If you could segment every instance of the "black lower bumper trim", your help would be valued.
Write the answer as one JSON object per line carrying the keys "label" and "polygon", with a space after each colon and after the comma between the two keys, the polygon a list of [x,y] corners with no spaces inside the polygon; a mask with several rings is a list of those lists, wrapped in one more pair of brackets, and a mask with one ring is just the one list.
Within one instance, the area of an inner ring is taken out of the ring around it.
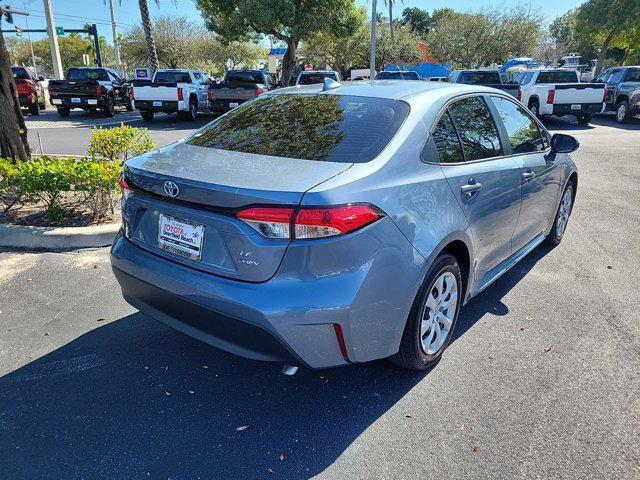
{"label": "black lower bumper trim", "polygon": [[[239,355],[259,360],[280,361],[296,364],[301,363],[276,337],[264,328],[206,308],[128,274],[114,267],[113,271],[120,285],[124,298],[135,307],[166,324],[201,341]],[[154,311],[158,312],[162,315],[154,315]]]}
{"label": "black lower bumper trim", "polygon": [[591,114],[600,113],[603,109],[601,102],[596,104],[580,104],[581,109],[572,109],[570,104],[558,104],[553,106],[553,115],[570,115]]}

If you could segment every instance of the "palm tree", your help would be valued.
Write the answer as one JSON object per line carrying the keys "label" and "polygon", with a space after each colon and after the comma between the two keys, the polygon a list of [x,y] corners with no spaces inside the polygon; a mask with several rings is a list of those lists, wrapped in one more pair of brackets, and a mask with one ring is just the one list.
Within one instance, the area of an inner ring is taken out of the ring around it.
{"label": "palm tree", "polygon": [[[145,38],[147,44],[149,68],[151,78],[153,76],[158,67],[158,59],[152,30],[152,26],[148,6],[147,0],[139,0],[139,5]],[[154,0],[158,6],[161,0]]]}
{"label": "palm tree", "polygon": [[384,0],[386,6],[388,6],[389,15],[389,19],[390,31],[391,40],[394,41],[393,20],[393,8],[394,0]]}

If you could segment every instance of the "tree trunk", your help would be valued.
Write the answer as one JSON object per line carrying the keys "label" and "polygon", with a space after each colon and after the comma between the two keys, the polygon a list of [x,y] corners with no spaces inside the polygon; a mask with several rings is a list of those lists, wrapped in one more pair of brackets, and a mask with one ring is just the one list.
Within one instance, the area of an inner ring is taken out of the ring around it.
{"label": "tree trunk", "polygon": [[611,31],[605,40],[602,46],[598,55],[597,61],[594,74],[594,78],[598,76],[602,70],[604,61],[606,60],[606,56],[610,45],[613,40],[616,31]]}
{"label": "tree trunk", "polygon": [[27,139],[27,128],[20,108],[16,85],[11,70],[11,63],[3,35],[0,28],[0,158],[26,161],[30,159],[30,150]]}
{"label": "tree trunk", "polygon": [[282,76],[281,81],[284,86],[292,85],[293,81],[293,77],[295,70],[297,55],[298,40],[296,39],[290,38],[286,40],[287,44],[287,50],[284,55],[283,58]]}
{"label": "tree trunk", "polygon": [[145,38],[147,46],[149,67],[151,78],[153,76],[158,68],[158,59],[152,31],[152,26],[148,6],[147,0],[139,0],[139,5]]}

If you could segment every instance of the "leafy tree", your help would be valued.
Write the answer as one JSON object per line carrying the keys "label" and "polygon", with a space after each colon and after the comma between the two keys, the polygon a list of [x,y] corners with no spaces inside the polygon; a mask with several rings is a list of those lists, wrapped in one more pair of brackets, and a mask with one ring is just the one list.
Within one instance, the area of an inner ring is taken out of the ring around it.
{"label": "leafy tree", "polygon": [[582,36],[587,36],[595,39],[599,45],[595,72],[596,77],[603,68],[609,49],[613,44],[617,36],[640,26],[640,2],[636,0],[589,0],[577,8],[575,30]]}
{"label": "leafy tree", "polygon": [[[255,43],[243,42],[232,42],[226,45],[222,44],[217,36],[206,29],[203,24],[189,20],[185,17],[159,17],[153,22],[154,38],[160,68],[194,68],[203,70],[216,75],[221,75],[226,69],[227,60],[233,67],[240,65],[253,66],[265,55],[264,49]],[[121,40],[121,55],[125,64],[132,68],[146,63],[148,52],[143,26],[136,26],[129,30]]]}
{"label": "leafy tree", "polygon": [[523,7],[518,7],[509,11],[485,9],[474,12],[455,12],[449,9],[441,9],[434,12],[434,26],[427,36],[427,44],[438,60],[451,62],[455,67],[477,67],[494,63],[504,62],[511,57],[526,54],[534,49],[542,35],[542,17],[540,13]]}
{"label": "leafy tree", "polygon": [[297,59],[297,51],[302,40],[307,40],[320,31],[331,31],[340,38],[353,34],[358,24],[358,13],[353,0],[327,0],[320,2],[313,0],[286,0],[268,1],[246,0],[196,0],[196,4],[202,13],[209,28],[229,41],[246,39],[248,36],[271,35],[285,44],[287,49],[283,59],[282,80],[285,84],[291,83]]}
{"label": "leafy tree", "polygon": [[408,7],[403,10],[402,15],[402,23],[410,25],[413,31],[423,36],[429,32],[432,23],[432,19],[428,11],[415,7]]}

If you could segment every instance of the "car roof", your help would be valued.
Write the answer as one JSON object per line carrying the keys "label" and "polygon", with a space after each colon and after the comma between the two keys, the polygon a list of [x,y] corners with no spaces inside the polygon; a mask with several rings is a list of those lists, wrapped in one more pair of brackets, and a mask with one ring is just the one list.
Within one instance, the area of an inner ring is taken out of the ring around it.
{"label": "car roof", "polygon": [[474,85],[459,84],[443,82],[429,82],[394,80],[362,80],[360,81],[348,81],[340,82],[340,86],[323,91],[323,84],[301,85],[273,90],[267,95],[296,94],[328,94],[393,99],[397,100],[402,99],[411,104],[411,98],[421,98],[428,97],[433,100],[445,97],[468,93],[495,93],[501,91],[490,88]]}
{"label": "car roof", "polygon": [[306,70],[300,72],[300,75],[306,74],[310,74],[329,73],[337,73],[336,71],[324,70]]}

